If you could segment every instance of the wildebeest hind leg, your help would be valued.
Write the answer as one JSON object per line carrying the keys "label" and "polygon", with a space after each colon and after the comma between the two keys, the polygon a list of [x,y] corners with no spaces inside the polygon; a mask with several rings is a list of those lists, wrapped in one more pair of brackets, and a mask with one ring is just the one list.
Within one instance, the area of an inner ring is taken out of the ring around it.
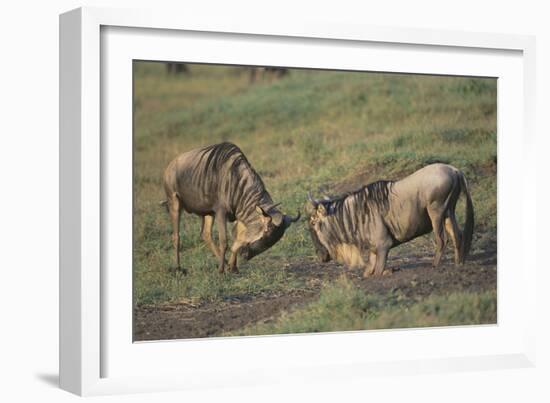
{"label": "wildebeest hind leg", "polygon": [[430,217],[434,234],[435,244],[436,249],[434,258],[433,263],[433,267],[438,267],[440,263],[442,257],[446,242],[445,236],[444,223],[443,224],[444,219],[443,215],[440,211],[436,210],[427,210]]}
{"label": "wildebeest hind leg", "polygon": [[240,240],[235,240],[232,246],[231,247],[231,255],[229,259],[229,271],[234,273],[238,273],[239,271],[237,265],[237,257],[240,250],[242,246],[242,242],[238,241]]}
{"label": "wildebeest hind leg", "polygon": [[459,265],[460,261],[460,249],[459,251],[460,243],[460,236],[461,238],[460,230],[458,226],[454,212],[450,212],[448,217],[445,220],[445,228],[448,234],[452,241],[454,250],[454,256],[455,264]]}

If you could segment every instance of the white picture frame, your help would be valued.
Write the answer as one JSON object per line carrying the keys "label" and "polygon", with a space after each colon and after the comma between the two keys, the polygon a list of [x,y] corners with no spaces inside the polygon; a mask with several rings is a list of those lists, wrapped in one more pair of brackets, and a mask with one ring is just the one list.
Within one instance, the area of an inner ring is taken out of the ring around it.
{"label": "white picture frame", "polygon": [[[534,141],[533,119],[535,79],[534,38],[529,36],[357,26],[316,21],[287,22],[269,21],[216,20],[156,11],[80,8],[60,16],[60,386],[78,395],[89,395],[153,391],[318,380],[339,380],[382,373],[390,374],[526,367],[534,364],[536,253],[527,253],[527,233],[535,233],[535,205],[528,192],[513,195],[502,180],[503,173],[528,190],[536,181],[533,155]],[[128,297],[128,245],[114,249],[110,242],[129,224],[106,211],[127,208],[129,163],[112,164],[114,156],[131,154],[125,134],[113,134],[120,124],[120,133],[128,132],[128,80],[122,76],[130,59],[144,59],[239,64],[278,64],[304,67],[349,68],[353,57],[356,69],[437,74],[489,75],[500,68],[499,101],[499,325],[467,328],[348,332],[340,334],[227,338],[134,344],[128,337],[127,326],[131,313],[131,301]],[[405,69],[397,64],[404,51],[427,55],[424,62],[412,58]],[[316,57],[313,48],[320,46],[340,56],[329,62]],[[189,50],[172,57],[173,45],[188,40]],[[120,275],[106,269],[111,259],[121,259]],[[382,52],[380,62],[362,59],[363,52]],[[246,46],[269,46],[273,52],[245,52]],[[522,243],[514,245],[507,235],[511,231],[521,231]],[[513,289],[521,298],[517,305],[507,302]],[[232,41],[231,52],[223,53],[219,43]],[[512,155],[520,156],[521,166],[512,169]],[[323,347],[330,352],[321,358],[316,352]],[[520,214],[512,218],[507,212],[519,208]],[[204,49],[219,49],[219,53],[204,54]],[[307,56],[293,47],[312,50]],[[461,340],[453,348],[441,344]],[[385,350],[384,344],[402,347]],[[139,47],[131,44],[139,35]],[[113,293],[123,296],[114,302]],[[343,350],[333,350],[344,342]],[[449,57],[438,58],[439,52]],[[376,349],[367,347],[376,342]],[[126,193],[114,194],[124,188]]]}

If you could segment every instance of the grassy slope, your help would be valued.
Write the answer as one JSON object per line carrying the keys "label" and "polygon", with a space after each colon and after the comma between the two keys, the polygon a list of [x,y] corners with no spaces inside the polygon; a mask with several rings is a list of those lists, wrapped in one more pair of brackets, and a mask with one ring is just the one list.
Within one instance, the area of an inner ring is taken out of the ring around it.
{"label": "grassy slope", "polygon": [[[331,185],[367,172],[369,180],[400,177],[429,162],[442,161],[450,163],[465,171],[471,185],[476,211],[478,246],[496,235],[496,80],[444,77],[311,71],[294,71],[283,80],[249,86],[247,74],[235,67],[191,66],[192,76],[165,76],[162,64],[140,63],[135,69],[135,153],[134,190],[135,194],[134,237],[135,305],[186,300],[215,300],[238,294],[256,294],[299,287],[301,283],[283,270],[285,262],[314,258],[314,253],[303,220],[287,231],[283,239],[267,252],[244,264],[241,276],[220,276],[216,274],[216,262],[200,239],[198,218],[186,214],[183,218],[183,264],[190,271],[187,276],[166,271],[172,261],[169,220],[165,212],[157,206],[164,197],[161,186],[162,171],[170,160],[185,150],[222,141],[231,141],[239,145],[263,179],[274,200],[282,202],[282,208],[292,214],[303,207],[306,191],[331,190]],[[431,242],[425,238],[414,242]]]}
{"label": "grassy slope", "polygon": [[301,309],[290,312],[286,312],[275,321],[253,325],[226,335],[238,335],[285,334],[309,332],[320,332],[350,330],[378,329],[483,324],[496,323],[496,291],[488,291],[478,294],[454,293],[444,296],[431,296],[421,301],[415,301],[405,298],[396,298],[392,296],[385,298],[369,296],[343,277],[334,284],[327,285],[322,291],[318,300]]}

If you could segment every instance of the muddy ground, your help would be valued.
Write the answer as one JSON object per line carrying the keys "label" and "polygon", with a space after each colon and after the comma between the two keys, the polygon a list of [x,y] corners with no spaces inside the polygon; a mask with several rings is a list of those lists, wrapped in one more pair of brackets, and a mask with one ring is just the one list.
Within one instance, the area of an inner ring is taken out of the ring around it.
{"label": "muddy ground", "polygon": [[[312,260],[293,263],[283,268],[303,281],[304,287],[290,291],[250,296],[235,296],[219,302],[207,302],[195,305],[185,304],[165,304],[158,306],[141,306],[136,308],[134,319],[134,337],[136,341],[211,337],[235,330],[251,324],[275,319],[284,310],[290,310],[301,306],[318,297],[323,284],[340,276],[345,272],[344,266],[334,263],[321,263]],[[477,292],[496,289],[496,244],[492,242],[484,248],[472,252],[464,267],[455,267],[449,254],[438,269],[431,268],[432,252],[421,249],[414,253],[391,253],[387,266],[393,274],[363,279],[360,270],[347,272],[348,279],[368,293],[385,298],[392,294],[398,293],[414,300],[419,300],[432,294],[443,294],[460,291],[469,292]]]}

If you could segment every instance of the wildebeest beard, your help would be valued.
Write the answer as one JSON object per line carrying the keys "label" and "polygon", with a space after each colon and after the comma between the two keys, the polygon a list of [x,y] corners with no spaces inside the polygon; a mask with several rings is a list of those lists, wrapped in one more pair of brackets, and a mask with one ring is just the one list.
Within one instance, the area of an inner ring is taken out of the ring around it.
{"label": "wildebeest beard", "polygon": [[272,230],[257,240],[243,247],[240,252],[240,256],[246,260],[249,260],[268,249],[272,246],[283,236],[287,226],[283,223],[278,226],[274,226]]}

